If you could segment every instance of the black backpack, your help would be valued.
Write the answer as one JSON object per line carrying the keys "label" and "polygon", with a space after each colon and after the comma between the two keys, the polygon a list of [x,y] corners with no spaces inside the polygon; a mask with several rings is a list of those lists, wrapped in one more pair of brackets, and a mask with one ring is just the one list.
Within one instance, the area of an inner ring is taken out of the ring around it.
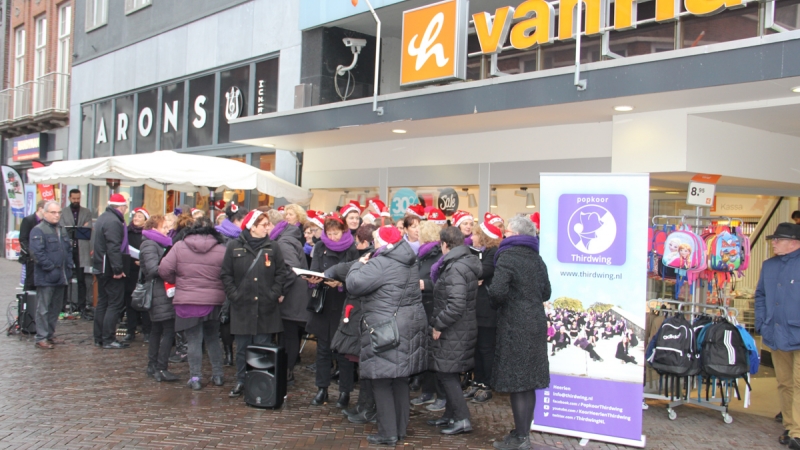
{"label": "black backpack", "polygon": [[704,376],[726,379],[732,379],[743,377],[749,373],[749,353],[738,329],[728,321],[724,320],[709,326],[706,330],[702,343],[702,352],[701,365]]}
{"label": "black backpack", "polygon": [[647,360],[652,368],[662,375],[688,376],[694,359],[693,344],[693,333],[691,325],[681,313],[665,320],[661,326],[655,340],[654,350]]}

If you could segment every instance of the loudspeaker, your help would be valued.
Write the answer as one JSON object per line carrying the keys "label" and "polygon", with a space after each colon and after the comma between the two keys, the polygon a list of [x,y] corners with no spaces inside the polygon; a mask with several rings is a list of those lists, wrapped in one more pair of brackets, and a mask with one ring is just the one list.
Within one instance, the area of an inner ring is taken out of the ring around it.
{"label": "loudspeaker", "polygon": [[246,370],[244,392],[244,401],[251,406],[266,408],[278,408],[282,406],[287,390],[287,358],[285,350],[282,346],[264,345],[250,345],[246,351]]}
{"label": "loudspeaker", "polygon": [[17,294],[18,306],[18,324],[21,332],[27,334],[35,334],[36,330],[35,317],[37,305],[36,294],[35,292],[24,292]]}

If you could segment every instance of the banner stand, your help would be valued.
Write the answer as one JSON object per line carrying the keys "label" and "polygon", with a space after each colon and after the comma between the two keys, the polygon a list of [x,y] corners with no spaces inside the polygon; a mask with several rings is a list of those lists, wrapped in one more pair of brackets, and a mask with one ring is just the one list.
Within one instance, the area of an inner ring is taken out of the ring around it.
{"label": "banner stand", "polygon": [[580,444],[583,448],[592,440],[615,444],[623,445],[640,448],[644,448],[646,444],[646,436],[642,435],[640,440],[634,440],[610,436],[576,431],[566,429],[535,425],[532,421],[530,430],[545,433],[580,438]]}

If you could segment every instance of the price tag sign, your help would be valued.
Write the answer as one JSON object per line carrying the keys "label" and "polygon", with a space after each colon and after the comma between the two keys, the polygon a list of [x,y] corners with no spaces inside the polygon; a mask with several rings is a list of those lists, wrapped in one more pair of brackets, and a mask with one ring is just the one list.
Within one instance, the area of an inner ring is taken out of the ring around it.
{"label": "price tag sign", "polygon": [[445,188],[440,192],[438,200],[438,207],[446,216],[450,216],[455,213],[458,209],[459,204],[459,200],[458,193],[454,189],[450,188]]}
{"label": "price tag sign", "polygon": [[715,185],[713,184],[691,181],[689,184],[686,203],[689,205],[705,207],[711,207],[713,203],[715,190]]}

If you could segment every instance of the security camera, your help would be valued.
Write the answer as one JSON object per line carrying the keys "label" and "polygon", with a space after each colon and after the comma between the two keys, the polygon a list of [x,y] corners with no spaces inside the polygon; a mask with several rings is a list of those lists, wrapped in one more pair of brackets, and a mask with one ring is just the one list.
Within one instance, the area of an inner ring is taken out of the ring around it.
{"label": "security camera", "polygon": [[344,46],[351,48],[351,50],[354,54],[359,53],[362,47],[366,46],[367,42],[366,39],[363,39],[347,37],[343,39]]}

